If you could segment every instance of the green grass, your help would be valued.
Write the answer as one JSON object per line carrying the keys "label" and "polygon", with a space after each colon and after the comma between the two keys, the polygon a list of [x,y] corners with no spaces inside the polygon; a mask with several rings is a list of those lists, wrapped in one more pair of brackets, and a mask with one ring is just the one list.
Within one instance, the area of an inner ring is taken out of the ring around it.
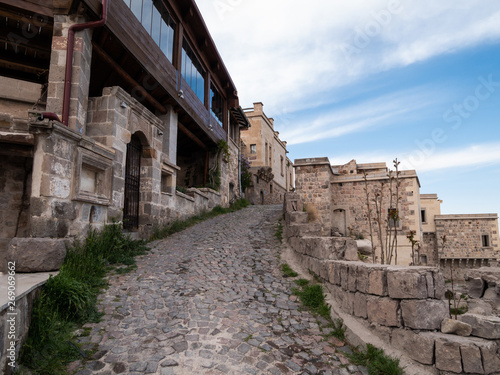
{"label": "green grass", "polygon": [[66,365],[72,361],[82,358],[82,352],[73,336],[73,332],[84,323],[98,321],[101,315],[97,310],[97,296],[106,285],[104,278],[107,272],[112,269],[114,265],[123,264],[129,267],[135,267],[135,256],[145,254],[147,250],[146,244],[142,241],[133,240],[128,236],[123,234],[121,225],[115,224],[106,225],[101,231],[91,229],[84,241],[77,241],[67,251],[66,257],[58,275],[49,279],[44,286],[39,296],[34,303],[28,337],[21,350],[20,363],[26,368],[33,370],[36,375],[53,375],[66,374]]}
{"label": "green grass", "polygon": [[281,243],[283,243],[283,225],[281,221],[281,219],[276,227],[275,236],[280,242]]}
{"label": "green grass", "polygon": [[301,279],[303,278],[293,281],[297,284],[297,285],[302,287],[307,285],[311,282],[309,280],[305,279]]}
{"label": "green grass", "polygon": [[353,364],[367,367],[369,375],[404,375],[404,372],[399,363],[399,359],[395,359],[385,355],[382,349],[379,349],[368,343],[366,350],[355,349],[352,355],[347,355]]}
{"label": "green grass", "polygon": [[282,272],[284,277],[294,277],[298,276],[298,273],[293,270],[288,264],[285,263],[281,265]]}
{"label": "green grass", "polygon": [[332,332],[327,335],[328,336],[333,336],[337,338],[342,341],[345,341],[346,337],[345,338],[346,329],[347,329],[345,325],[343,324],[343,320],[339,318],[332,321],[333,322],[326,327],[329,328],[333,328]]}
{"label": "green grass", "polygon": [[323,292],[322,286],[318,284],[312,285],[306,285],[301,288],[293,288],[292,292],[299,297],[302,304],[310,309],[314,313],[318,314],[326,319],[330,319],[330,307],[326,304],[325,300],[325,296]]}
{"label": "green grass", "polygon": [[175,233],[179,232],[213,217],[237,211],[249,206],[251,204],[245,199],[240,199],[227,208],[219,206],[214,207],[212,211],[206,212],[192,217],[185,220],[176,220],[170,224],[166,225],[155,225],[153,228],[153,232],[150,239],[151,241],[165,238]]}

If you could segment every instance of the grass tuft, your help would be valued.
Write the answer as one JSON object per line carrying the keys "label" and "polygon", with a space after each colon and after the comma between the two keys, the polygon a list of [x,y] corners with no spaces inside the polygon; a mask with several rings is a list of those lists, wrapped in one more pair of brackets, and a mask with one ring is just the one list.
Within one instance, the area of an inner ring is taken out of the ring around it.
{"label": "grass tuft", "polygon": [[322,286],[318,284],[312,285],[306,285],[299,289],[294,287],[293,293],[298,296],[303,305],[311,309],[311,311],[325,318],[326,319],[330,319],[330,307],[326,304]]}
{"label": "grass tuft", "polygon": [[147,250],[146,244],[142,241],[133,240],[128,236],[123,234],[121,225],[114,223],[104,227],[101,231],[90,229],[86,238],[82,241],[76,241],[67,251],[66,257],[58,275],[50,278],[44,286],[40,295],[34,302],[28,337],[21,350],[20,363],[26,368],[34,370],[37,375],[52,375],[65,374],[67,364],[82,357],[82,352],[75,340],[73,331],[84,323],[98,321],[101,315],[97,310],[97,296],[106,285],[104,278],[113,265],[122,264],[133,268],[135,264],[135,256],[145,254]]}
{"label": "grass tuft", "polygon": [[279,241],[281,243],[283,243],[283,225],[281,221],[281,219],[276,227],[275,236]]}
{"label": "grass tuft", "polygon": [[383,350],[378,348],[368,343],[365,351],[357,349],[354,350],[352,355],[346,354],[353,364],[367,367],[369,375],[403,375],[404,372],[399,363],[399,359],[392,358],[386,355]]}
{"label": "grass tuft", "polygon": [[288,264],[285,263],[281,265],[282,271],[284,277],[294,277],[298,276],[298,273],[293,270]]}

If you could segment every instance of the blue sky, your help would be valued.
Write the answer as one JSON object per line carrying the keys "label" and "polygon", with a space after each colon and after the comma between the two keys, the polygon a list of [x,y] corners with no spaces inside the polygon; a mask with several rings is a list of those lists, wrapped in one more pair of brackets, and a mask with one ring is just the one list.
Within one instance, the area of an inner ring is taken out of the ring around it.
{"label": "blue sky", "polygon": [[443,200],[442,213],[500,213],[500,31],[500,8],[497,1],[431,0],[410,3],[398,0],[309,1],[281,0],[196,0],[219,51],[238,89],[241,106],[250,108],[253,102],[263,101],[266,114],[275,119],[275,128],[288,143],[291,159],[328,156],[332,164],[344,164],[355,158],[358,163],[377,162],[390,162],[397,156],[405,169],[416,169],[422,186],[421,193],[436,193]]}

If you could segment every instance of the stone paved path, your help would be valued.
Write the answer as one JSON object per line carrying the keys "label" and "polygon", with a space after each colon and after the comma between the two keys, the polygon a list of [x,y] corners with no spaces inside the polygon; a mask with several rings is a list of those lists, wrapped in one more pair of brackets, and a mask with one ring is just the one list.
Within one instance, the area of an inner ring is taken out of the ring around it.
{"label": "stone paved path", "polygon": [[110,278],[110,287],[100,297],[100,306],[105,313],[100,323],[85,325],[91,328],[90,336],[80,338],[88,346],[98,344],[97,352],[77,375],[122,373],[131,374],[328,374],[336,375],[365,374],[367,370],[350,365],[341,352],[346,349],[335,339],[325,340],[318,324],[324,324],[309,313],[300,309],[295,297],[289,292],[294,283],[280,274],[279,244],[274,235],[278,220],[281,216],[281,206],[253,206],[241,211],[214,218],[164,240],[152,243],[153,250],[138,259],[138,269],[126,275],[115,275]]}

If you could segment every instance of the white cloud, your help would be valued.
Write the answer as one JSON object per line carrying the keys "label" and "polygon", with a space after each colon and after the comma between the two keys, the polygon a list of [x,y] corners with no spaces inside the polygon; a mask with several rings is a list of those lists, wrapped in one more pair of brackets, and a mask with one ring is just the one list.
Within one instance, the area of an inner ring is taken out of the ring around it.
{"label": "white cloud", "polygon": [[414,89],[397,92],[353,105],[340,108],[333,108],[319,115],[302,121],[290,121],[280,133],[280,137],[287,140],[288,145],[299,144],[340,137],[352,133],[384,126],[391,126],[399,119],[424,108],[429,105],[435,105],[444,99],[439,89],[423,86]]}
{"label": "white cloud", "polygon": [[459,149],[447,149],[441,150],[436,148],[435,150],[426,152],[416,149],[409,153],[403,153],[391,155],[381,152],[372,152],[363,154],[349,155],[334,155],[329,158],[332,165],[343,165],[355,158],[358,163],[365,163],[386,162],[388,167],[393,169],[393,161],[396,156],[401,161],[400,170],[416,170],[417,173],[424,172],[437,171],[456,168],[489,167],[493,165],[500,165],[500,142],[494,143],[486,143],[470,145]]}
{"label": "white cloud", "polygon": [[[410,64],[477,44],[500,39],[500,13],[496,0],[473,2],[466,0],[426,0],[412,3],[396,0],[348,1],[336,1],[310,0],[305,7],[301,0],[196,0],[217,45],[239,91],[242,105],[248,106],[254,101],[263,101],[271,111],[278,111],[287,106],[296,110],[313,106],[321,95],[329,90],[341,87],[374,73]],[[345,46],[355,47],[356,53],[346,55]]]}

